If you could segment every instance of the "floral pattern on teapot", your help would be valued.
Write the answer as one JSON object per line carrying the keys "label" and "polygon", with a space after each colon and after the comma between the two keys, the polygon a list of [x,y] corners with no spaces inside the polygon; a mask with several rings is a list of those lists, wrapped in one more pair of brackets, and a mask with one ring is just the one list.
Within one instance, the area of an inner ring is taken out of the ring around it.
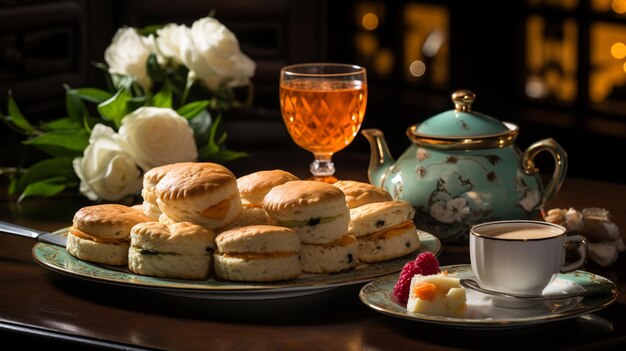
{"label": "floral pattern on teapot", "polygon": [[[517,135],[517,125],[500,122],[490,117],[471,112],[467,103],[471,104],[473,97],[462,92],[457,100],[466,103],[455,111],[441,114],[426,121],[430,134],[425,133],[425,129],[420,130],[417,125],[409,127],[407,134],[413,143],[395,162],[390,155],[381,131],[374,129],[361,131],[370,141],[372,153],[369,170],[370,182],[386,189],[394,199],[401,199],[412,203],[416,210],[414,221],[418,228],[433,233],[443,242],[467,244],[469,229],[472,225],[493,220],[537,218],[545,202],[556,194],[564,178],[567,155],[553,139],[546,139],[534,144],[522,153],[513,143]],[[533,161],[535,155],[542,151],[548,151],[554,156],[556,163],[553,178],[545,189]],[[434,134],[437,128],[444,133],[454,134],[441,136]],[[458,133],[475,133],[466,135]]]}

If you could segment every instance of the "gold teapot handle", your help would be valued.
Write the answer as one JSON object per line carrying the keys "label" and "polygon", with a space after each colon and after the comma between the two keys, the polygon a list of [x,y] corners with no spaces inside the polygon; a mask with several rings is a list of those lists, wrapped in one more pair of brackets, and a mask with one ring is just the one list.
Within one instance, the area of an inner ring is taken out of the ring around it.
{"label": "gold teapot handle", "polygon": [[553,156],[555,163],[555,167],[553,175],[551,179],[545,188],[543,195],[543,203],[552,200],[557,194],[565,178],[568,163],[567,160],[567,154],[563,148],[552,138],[541,140],[531,145],[522,155],[522,166],[525,173],[530,175],[534,175],[539,172],[539,169],[535,166],[534,159],[540,152],[547,151]]}

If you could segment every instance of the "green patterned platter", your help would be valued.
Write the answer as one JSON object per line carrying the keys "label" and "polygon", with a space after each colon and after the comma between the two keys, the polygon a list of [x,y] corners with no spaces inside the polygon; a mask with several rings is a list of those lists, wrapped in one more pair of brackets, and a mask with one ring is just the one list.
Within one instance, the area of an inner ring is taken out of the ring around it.
{"label": "green patterned platter", "polygon": [[[436,256],[440,254],[442,248],[439,240],[431,234],[417,230],[422,244],[417,252],[403,257],[374,264],[360,264],[354,269],[332,274],[304,274],[296,279],[266,283],[247,283],[219,280],[212,277],[206,280],[186,280],[159,278],[139,275],[131,273],[127,268],[103,265],[82,261],[68,254],[64,247],[37,242],[32,251],[35,261],[47,268],[60,273],[80,278],[106,283],[131,286],[168,294],[197,298],[241,300],[273,299],[307,295],[321,292],[341,286],[367,282],[382,276],[398,272],[407,261],[414,259],[418,252],[431,251]],[[60,235],[66,235],[66,229],[55,232]]]}
{"label": "green patterned platter", "polygon": [[[393,302],[391,298],[394,286],[398,278],[398,274],[392,274],[375,280],[362,287],[359,295],[362,302],[376,311],[395,317],[416,321],[441,325],[449,327],[471,329],[501,329],[526,327],[548,322],[562,320],[579,316],[596,311],[609,305],[615,301],[618,295],[618,290],[615,284],[609,280],[596,274],[579,270],[572,272],[558,275],[543,292],[547,294],[564,294],[575,292],[597,290],[608,291],[601,294],[544,301],[534,306],[522,308],[506,308],[493,305],[490,297],[471,290],[466,289],[467,304],[467,314],[462,318],[437,316],[408,312],[405,307]],[[461,278],[475,278],[470,265],[440,266],[441,271],[448,271],[449,275]]]}

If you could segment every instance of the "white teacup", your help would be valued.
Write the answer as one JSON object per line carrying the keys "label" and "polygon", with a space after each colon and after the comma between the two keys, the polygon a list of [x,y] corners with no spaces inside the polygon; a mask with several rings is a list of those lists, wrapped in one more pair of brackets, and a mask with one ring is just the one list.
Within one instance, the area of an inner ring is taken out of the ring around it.
{"label": "white teacup", "polygon": [[[488,289],[511,294],[524,295],[539,295],[560,272],[570,272],[583,266],[586,260],[588,248],[585,238],[579,235],[567,236],[565,227],[555,224],[541,221],[521,220],[509,220],[484,223],[472,227],[470,233],[470,256],[472,269],[481,287]],[[566,245],[570,243],[578,243],[579,260],[565,265]]]}

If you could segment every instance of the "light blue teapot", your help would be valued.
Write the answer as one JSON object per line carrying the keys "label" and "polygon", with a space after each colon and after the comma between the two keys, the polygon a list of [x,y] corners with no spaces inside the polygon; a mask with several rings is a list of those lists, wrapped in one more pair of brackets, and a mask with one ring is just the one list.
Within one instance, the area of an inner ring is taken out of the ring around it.
{"label": "light blue teapot", "polygon": [[[416,210],[414,220],[418,228],[430,232],[446,243],[467,245],[469,229],[474,224],[496,220],[537,218],[545,203],[555,197],[564,181],[567,168],[567,154],[557,142],[550,138],[536,142],[522,153],[514,144],[519,130],[517,125],[506,122],[472,111],[471,107],[476,95],[470,91],[463,90],[452,93],[455,109],[441,113],[408,128],[406,133],[413,144],[395,162],[391,156],[382,132],[377,129],[366,129],[361,132],[370,141],[371,155],[368,173],[370,182],[387,190],[394,199],[401,199],[412,203]],[[543,150],[551,153],[556,164],[552,177],[544,188],[539,172],[534,163],[535,156]]]}

